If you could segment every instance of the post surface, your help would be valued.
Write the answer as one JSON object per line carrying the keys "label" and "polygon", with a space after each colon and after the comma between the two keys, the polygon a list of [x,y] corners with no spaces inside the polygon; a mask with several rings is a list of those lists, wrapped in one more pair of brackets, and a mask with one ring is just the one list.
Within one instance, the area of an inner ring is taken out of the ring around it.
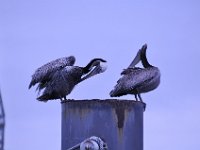
{"label": "post surface", "polygon": [[62,150],[65,150],[83,141],[83,140],[92,136],[97,136],[102,138],[106,141],[109,150],[143,150],[143,118],[144,104],[140,102],[136,102],[131,100],[124,100],[108,99],[106,100],[72,100],[62,103],[62,141],[61,146]]}

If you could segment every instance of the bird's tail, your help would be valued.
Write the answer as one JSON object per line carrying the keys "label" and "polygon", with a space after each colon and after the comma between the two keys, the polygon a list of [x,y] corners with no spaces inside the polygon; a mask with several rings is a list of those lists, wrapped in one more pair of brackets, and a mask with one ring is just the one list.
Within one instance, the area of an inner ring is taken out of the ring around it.
{"label": "bird's tail", "polygon": [[42,95],[37,98],[38,101],[47,102],[49,99],[49,95],[45,94],[46,95]]}
{"label": "bird's tail", "polygon": [[114,89],[108,94],[112,97],[116,97],[123,96],[125,94],[123,93],[122,93],[115,89]]}
{"label": "bird's tail", "polygon": [[117,97],[118,96],[118,92],[117,94],[116,90],[113,90],[109,93],[111,97]]}
{"label": "bird's tail", "polygon": [[115,94],[113,90],[108,94],[112,97],[114,97]]}
{"label": "bird's tail", "polygon": [[28,87],[29,90],[33,85],[33,83],[31,81]]}

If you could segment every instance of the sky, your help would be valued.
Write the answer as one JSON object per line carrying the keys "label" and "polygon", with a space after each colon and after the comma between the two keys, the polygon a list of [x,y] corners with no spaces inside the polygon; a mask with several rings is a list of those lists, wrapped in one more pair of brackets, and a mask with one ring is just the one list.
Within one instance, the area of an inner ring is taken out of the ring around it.
{"label": "sky", "polygon": [[[72,55],[76,56],[76,65],[83,66],[87,64],[90,60],[96,57],[100,57],[107,60],[107,69],[105,73],[94,77],[77,85],[68,98],[77,99],[105,99],[110,98],[109,93],[120,77],[120,72],[129,65],[135,56],[138,50],[144,43],[148,43],[147,55],[148,59],[151,64],[160,68],[161,74],[161,82],[159,87],[155,90],[148,93],[142,94],[143,99],[147,104],[147,108],[144,114],[144,150],[154,150],[158,149],[167,150],[180,150],[197,149],[200,145],[200,122],[199,113],[200,97],[198,84],[200,83],[200,70],[198,66],[198,61],[200,54],[200,2],[197,0],[170,0],[166,1],[154,0],[64,0],[57,1],[48,0],[8,0],[0,2],[0,86],[5,109],[6,117],[5,150],[25,150],[46,149],[51,150],[60,149],[61,145],[61,106],[59,101],[50,101],[46,103],[36,101],[37,94],[34,87],[28,91],[28,86],[31,80],[31,76],[37,68],[50,61],[62,57]],[[122,99],[134,99],[134,95],[127,95],[119,98]]]}

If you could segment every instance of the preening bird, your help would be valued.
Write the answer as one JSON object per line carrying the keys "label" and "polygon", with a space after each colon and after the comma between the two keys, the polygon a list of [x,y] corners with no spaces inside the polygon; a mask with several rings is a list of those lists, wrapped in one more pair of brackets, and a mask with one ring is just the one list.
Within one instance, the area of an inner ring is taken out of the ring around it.
{"label": "preening bird", "polygon": [[84,140],[84,141],[79,144],[76,145],[71,148],[67,149],[70,150],[108,150],[108,148],[106,142],[99,137],[93,136],[89,138]]}
{"label": "preening bird", "polygon": [[92,59],[85,67],[74,66],[72,65],[68,65],[64,67],[61,67],[53,72],[51,72],[50,77],[48,73],[47,76],[48,76],[48,80],[44,82],[39,82],[38,88],[37,88],[39,91],[43,89],[44,89],[42,95],[37,98],[40,101],[46,101],[54,99],[66,100],[66,95],[70,94],[74,87],[79,83],[97,74],[104,72],[106,69],[101,66],[101,63],[107,62],[103,59],[99,58],[94,58],[96,59]]}
{"label": "preening bird", "polygon": [[[117,82],[117,83],[114,88],[110,93],[111,98],[112,97],[116,97],[125,95],[130,94],[134,94],[135,96],[136,101],[138,101],[137,95],[138,96],[140,101],[142,101],[142,99],[140,93],[143,93],[151,91],[155,89],[159,86],[160,82],[160,72],[158,68],[158,67],[153,66],[150,64],[149,63],[146,56],[147,44],[144,44],[140,50],[138,52],[136,56],[132,62],[127,69],[123,70],[121,74],[122,76]],[[142,64],[144,68],[135,67],[135,66],[141,59],[142,63]]]}

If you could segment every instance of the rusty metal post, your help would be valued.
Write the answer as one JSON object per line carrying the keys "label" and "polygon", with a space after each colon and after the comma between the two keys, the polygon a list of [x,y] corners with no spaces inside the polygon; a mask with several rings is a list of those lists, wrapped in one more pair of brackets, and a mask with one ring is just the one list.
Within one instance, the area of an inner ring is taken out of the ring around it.
{"label": "rusty metal post", "polygon": [[61,149],[66,150],[71,147],[81,142],[85,139],[92,136],[97,136],[102,138],[106,141],[109,150],[143,150],[143,118],[144,104],[140,102],[136,102],[131,100],[124,100],[108,99],[106,100],[72,100],[62,103],[62,138]]}

